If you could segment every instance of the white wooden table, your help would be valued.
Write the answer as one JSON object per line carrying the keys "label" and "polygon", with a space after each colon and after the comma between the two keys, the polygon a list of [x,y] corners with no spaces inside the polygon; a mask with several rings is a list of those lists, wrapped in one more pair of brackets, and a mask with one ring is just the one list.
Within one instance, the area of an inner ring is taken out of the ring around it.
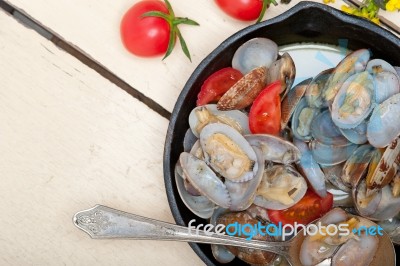
{"label": "white wooden table", "polygon": [[[0,143],[0,265],[204,265],[186,243],[145,241],[93,240],[73,226],[72,217],[75,212],[91,207],[98,203],[141,215],[172,222],[173,218],[168,205],[163,181],[162,164],[163,147],[168,121],[165,117],[171,111],[184,84],[199,62],[228,36],[250,24],[230,19],[216,7],[213,1],[183,0],[171,0],[177,14],[187,16],[199,22],[202,27],[181,27],[191,51],[193,63],[189,63],[178,47],[165,62],[161,58],[147,59],[136,58],[123,49],[119,36],[119,24],[121,16],[136,0],[84,0],[5,0],[16,9],[13,16],[0,8]],[[274,17],[298,2],[293,0],[289,6],[281,5],[268,9],[266,18]],[[41,34],[24,26],[19,20],[26,20],[26,16],[48,30],[38,29]],[[382,14],[399,26],[400,18],[398,13]],[[58,41],[70,54],[53,44]],[[138,93],[144,95],[146,105],[139,100]],[[342,2],[337,0],[334,6],[339,8]],[[41,35],[52,37],[52,42]]]}

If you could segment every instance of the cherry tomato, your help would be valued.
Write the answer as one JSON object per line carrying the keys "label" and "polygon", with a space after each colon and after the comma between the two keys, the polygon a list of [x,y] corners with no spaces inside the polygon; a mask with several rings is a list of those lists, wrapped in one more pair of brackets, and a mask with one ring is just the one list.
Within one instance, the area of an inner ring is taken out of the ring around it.
{"label": "cherry tomato", "polygon": [[304,197],[297,203],[293,206],[285,210],[267,210],[268,216],[273,224],[277,224],[281,221],[283,225],[285,224],[289,224],[293,225],[296,221],[299,224],[307,224],[321,217],[331,209],[333,205],[333,195],[328,192],[326,197],[322,198],[312,191],[308,190]]}
{"label": "cherry tomato", "polygon": [[250,131],[254,134],[262,133],[269,134],[278,135],[280,131],[281,115],[281,103],[279,94],[281,90],[281,81],[276,81],[267,86],[257,97],[254,101],[249,113],[249,125]]}
{"label": "cherry tomato", "polygon": [[127,50],[136,55],[141,56],[154,56],[164,54],[166,53],[168,46],[170,34],[170,27],[168,23],[165,19],[157,17],[140,17],[145,13],[151,11],[159,11],[168,14],[168,10],[164,2],[153,0],[147,0],[145,1],[141,1],[132,6],[123,17],[121,23],[120,28],[122,41]]}
{"label": "cherry tomato", "polygon": [[237,81],[243,77],[241,72],[231,67],[227,67],[219,70],[214,73],[208,77],[202,86],[199,95],[198,93],[197,106],[198,106],[207,104],[211,102],[217,102],[225,92],[231,88]]}
{"label": "cherry tomato", "polygon": [[224,12],[233,17],[240,20],[249,21],[257,19],[259,17],[262,7],[263,3],[262,0],[215,0],[218,5]]}

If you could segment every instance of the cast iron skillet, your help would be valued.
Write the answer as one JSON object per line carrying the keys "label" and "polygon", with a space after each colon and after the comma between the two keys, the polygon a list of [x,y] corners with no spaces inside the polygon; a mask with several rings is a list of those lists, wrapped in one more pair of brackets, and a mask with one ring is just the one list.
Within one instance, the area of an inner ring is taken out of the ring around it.
{"label": "cast iron skillet", "polygon": [[[229,37],[201,62],[189,79],[182,91],[177,101],[172,114],[166,138],[164,154],[164,178],[169,204],[177,224],[186,226],[191,219],[195,219],[199,223],[206,222],[193,214],[187,209],[181,200],[176,187],[174,175],[174,167],[183,149],[183,140],[185,132],[189,128],[188,121],[189,112],[195,107],[196,98],[202,84],[208,76],[217,70],[231,65],[231,60],[236,49],[247,40],[257,37],[266,37],[272,39],[279,45],[284,45],[302,42],[314,42],[338,45],[339,39],[348,39],[348,49],[370,48],[374,58],[381,58],[396,66],[400,66],[400,39],[389,32],[365,20],[350,16],[329,6],[317,3],[304,1],[298,4],[278,17],[246,28]],[[210,245],[190,243],[190,246],[207,265],[221,265],[212,256]],[[230,265],[248,265],[236,258]]]}

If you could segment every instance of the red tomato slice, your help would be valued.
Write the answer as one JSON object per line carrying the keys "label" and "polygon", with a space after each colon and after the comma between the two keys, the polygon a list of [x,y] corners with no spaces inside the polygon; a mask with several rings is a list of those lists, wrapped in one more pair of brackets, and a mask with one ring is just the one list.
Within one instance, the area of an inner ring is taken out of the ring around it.
{"label": "red tomato slice", "polygon": [[225,92],[231,88],[237,81],[243,77],[241,72],[231,67],[227,67],[219,70],[214,73],[208,77],[205,81],[202,86],[199,95],[198,93],[197,106],[198,106],[207,104],[211,102],[217,102]]}
{"label": "red tomato slice", "polygon": [[331,209],[333,205],[333,195],[328,192],[326,197],[324,198],[319,197],[314,191],[308,190],[304,197],[295,205],[285,210],[267,210],[268,216],[272,223],[277,224],[281,221],[283,225],[285,224],[289,224],[293,225],[295,221],[299,224],[303,224],[305,225],[321,217]]}
{"label": "red tomato slice", "polygon": [[249,128],[253,134],[263,133],[268,134],[278,135],[280,131],[281,115],[281,103],[279,94],[281,90],[281,83],[279,80],[268,85],[257,97],[254,101],[249,113]]}

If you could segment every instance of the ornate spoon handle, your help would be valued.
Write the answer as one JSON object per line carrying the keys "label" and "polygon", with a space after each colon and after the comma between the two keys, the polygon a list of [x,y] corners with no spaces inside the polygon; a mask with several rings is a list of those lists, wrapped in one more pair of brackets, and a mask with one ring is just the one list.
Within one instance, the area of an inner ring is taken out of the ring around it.
{"label": "ornate spoon handle", "polygon": [[287,256],[290,242],[270,242],[253,240],[249,241],[245,239],[231,236],[216,234],[211,232],[206,234],[203,230],[196,230],[136,215],[124,212],[101,205],[98,205],[93,208],[76,213],[73,219],[76,226],[87,233],[93,238],[120,238],[156,240],[168,240],[190,242],[225,245],[237,246],[249,248],[260,249]]}

